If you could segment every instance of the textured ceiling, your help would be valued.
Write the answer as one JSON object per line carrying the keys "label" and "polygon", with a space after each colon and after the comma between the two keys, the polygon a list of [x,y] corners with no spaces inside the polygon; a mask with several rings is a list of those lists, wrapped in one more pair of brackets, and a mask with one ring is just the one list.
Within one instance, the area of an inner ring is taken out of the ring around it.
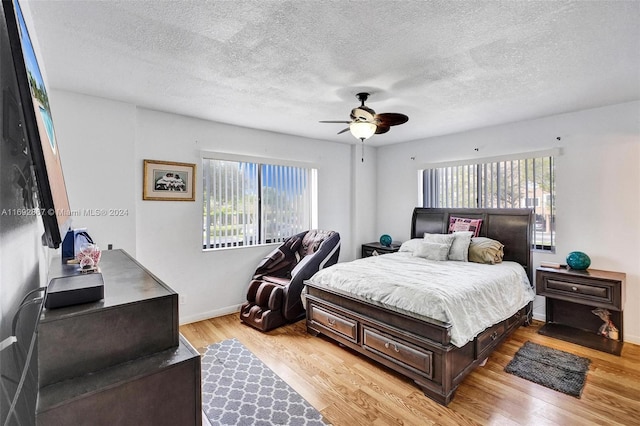
{"label": "textured ceiling", "polygon": [[373,93],[366,104],[378,112],[399,112],[409,115],[410,121],[366,142],[377,146],[640,99],[640,1],[228,1],[29,1],[28,8],[50,87],[134,103],[141,106],[230,124],[347,143],[358,142],[348,133],[337,136],[342,124],[319,124],[318,120],[347,120],[351,109],[359,104],[354,95],[361,90]]}

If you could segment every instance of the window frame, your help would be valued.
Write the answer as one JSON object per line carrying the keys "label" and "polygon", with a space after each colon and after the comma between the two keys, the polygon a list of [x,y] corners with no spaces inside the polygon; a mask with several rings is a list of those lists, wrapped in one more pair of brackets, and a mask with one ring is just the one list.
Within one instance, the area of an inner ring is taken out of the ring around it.
{"label": "window frame", "polygon": [[[466,208],[492,208],[486,207],[487,188],[490,194],[494,187],[488,188],[486,182],[487,178],[485,174],[487,167],[497,163],[512,162],[524,160],[534,160],[551,158],[549,177],[550,181],[549,185],[551,189],[549,193],[539,195],[535,194],[536,189],[540,184],[536,181],[533,188],[529,189],[534,195],[526,194],[520,199],[536,199],[540,202],[552,201],[549,207],[549,220],[554,221],[557,213],[556,198],[556,168],[557,158],[562,154],[559,148],[548,150],[522,153],[502,156],[479,158],[448,162],[424,164],[419,169],[419,204],[425,207],[442,207],[448,204],[442,204],[438,197],[427,193],[427,186],[436,184],[435,177],[426,177],[425,171],[435,169],[446,169],[463,166],[473,170],[473,176],[467,182],[474,181],[472,186],[475,193],[475,203],[461,207]],[[543,241],[537,242],[535,237],[536,231],[536,220],[539,214],[540,207],[524,207],[520,208],[532,208],[535,216],[532,232],[534,236],[531,250],[554,254],[557,246],[557,234],[554,228],[550,229],[550,240],[547,245]],[[511,185],[504,185],[505,198],[508,193],[506,188],[513,185],[513,175],[511,175]],[[495,194],[500,194],[501,188],[497,186]],[[517,208],[515,207],[499,206],[503,208]],[[499,186],[499,177],[496,181]],[[520,191],[518,195],[524,195]],[[535,171],[533,177],[535,181]],[[515,194],[511,190],[511,195]],[[451,194],[446,194],[447,198]],[[498,205],[500,203],[498,195]]]}
{"label": "window frame", "polygon": [[[262,172],[263,166],[270,166],[289,167],[306,169],[308,182],[307,195],[307,206],[304,208],[308,210],[308,229],[317,228],[318,212],[318,167],[312,163],[260,157],[205,151],[201,151],[201,157],[202,173],[201,177],[203,184],[202,192],[203,196],[202,205],[203,209],[202,224],[203,228],[202,241],[202,251],[208,251],[255,247],[268,245],[279,244],[290,235],[279,237],[281,238],[266,239],[263,212],[263,189],[264,189]],[[256,182],[257,194],[256,226],[258,234],[256,243],[246,244],[242,241],[228,243],[213,243],[207,244],[205,231],[210,223],[207,218],[207,208],[206,204],[210,199],[210,195],[207,191],[206,184],[208,167],[203,163],[210,160],[243,163],[255,166],[258,178]]]}

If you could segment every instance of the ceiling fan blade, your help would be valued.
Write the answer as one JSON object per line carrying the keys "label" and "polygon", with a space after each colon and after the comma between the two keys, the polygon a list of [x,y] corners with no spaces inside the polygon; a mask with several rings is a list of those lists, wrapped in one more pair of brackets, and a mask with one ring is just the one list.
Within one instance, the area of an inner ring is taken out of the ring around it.
{"label": "ceiling fan blade", "polygon": [[354,121],[373,122],[375,113],[372,109],[365,107],[360,107],[352,109],[350,116]]}
{"label": "ceiling fan blade", "polygon": [[338,135],[348,131],[351,129],[348,127],[344,129],[337,133]]}
{"label": "ceiling fan blade", "polygon": [[380,134],[388,132],[391,129],[389,128],[391,127],[380,124],[377,126],[375,134]]}
{"label": "ceiling fan blade", "polygon": [[343,121],[345,120],[339,121],[329,121],[325,120],[323,121],[319,121],[319,123],[336,123],[349,124],[352,122],[350,121]]}
{"label": "ceiling fan blade", "polygon": [[376,115],[376,119],[380,121],[381,125],[386,126],[393,126],[403,124],[408,121],[408,116],[398,113],[382,113]]}

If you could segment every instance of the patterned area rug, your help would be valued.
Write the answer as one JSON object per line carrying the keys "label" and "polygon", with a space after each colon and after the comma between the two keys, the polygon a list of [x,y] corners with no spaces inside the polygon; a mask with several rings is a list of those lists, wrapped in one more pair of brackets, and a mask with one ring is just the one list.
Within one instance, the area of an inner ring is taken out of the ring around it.
{"label": "patterned area rug", "polygon": [[527,341],[517,352],[514,357],[505,368],[505,371],[533,382],[578,398],[579,399],[585,384],[586,377],[591,359],[577,356],[570,353],[550,348]]}
{"label": "patterned area rug", "polygon": [[325,425],[321,414],[272,371],[236,339],[230,339],[209,346],[201,361],[202,369],[202,400],[203,410],[212,425],[289,425],[304,426]]}

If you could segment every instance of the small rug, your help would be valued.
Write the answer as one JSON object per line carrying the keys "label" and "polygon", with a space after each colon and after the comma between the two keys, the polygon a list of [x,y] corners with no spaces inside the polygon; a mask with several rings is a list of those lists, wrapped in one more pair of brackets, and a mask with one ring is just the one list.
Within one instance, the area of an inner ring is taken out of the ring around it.
{"label": "small rug", "polygon": [[236,339],[230,339],[209,346],[201,359],[202,377],[202,400],[203,410],[212,425],[311,425],[325,425],[321,414]]}
{"label": "small rug", "polygon": [[585,385],[586,376],[591,360],[587,358],[577,356],[570,353],[550,348],[528,341],[517,351],[514,357],[505,368],[505,371],[525,379],[563,393],[579,398]]}

